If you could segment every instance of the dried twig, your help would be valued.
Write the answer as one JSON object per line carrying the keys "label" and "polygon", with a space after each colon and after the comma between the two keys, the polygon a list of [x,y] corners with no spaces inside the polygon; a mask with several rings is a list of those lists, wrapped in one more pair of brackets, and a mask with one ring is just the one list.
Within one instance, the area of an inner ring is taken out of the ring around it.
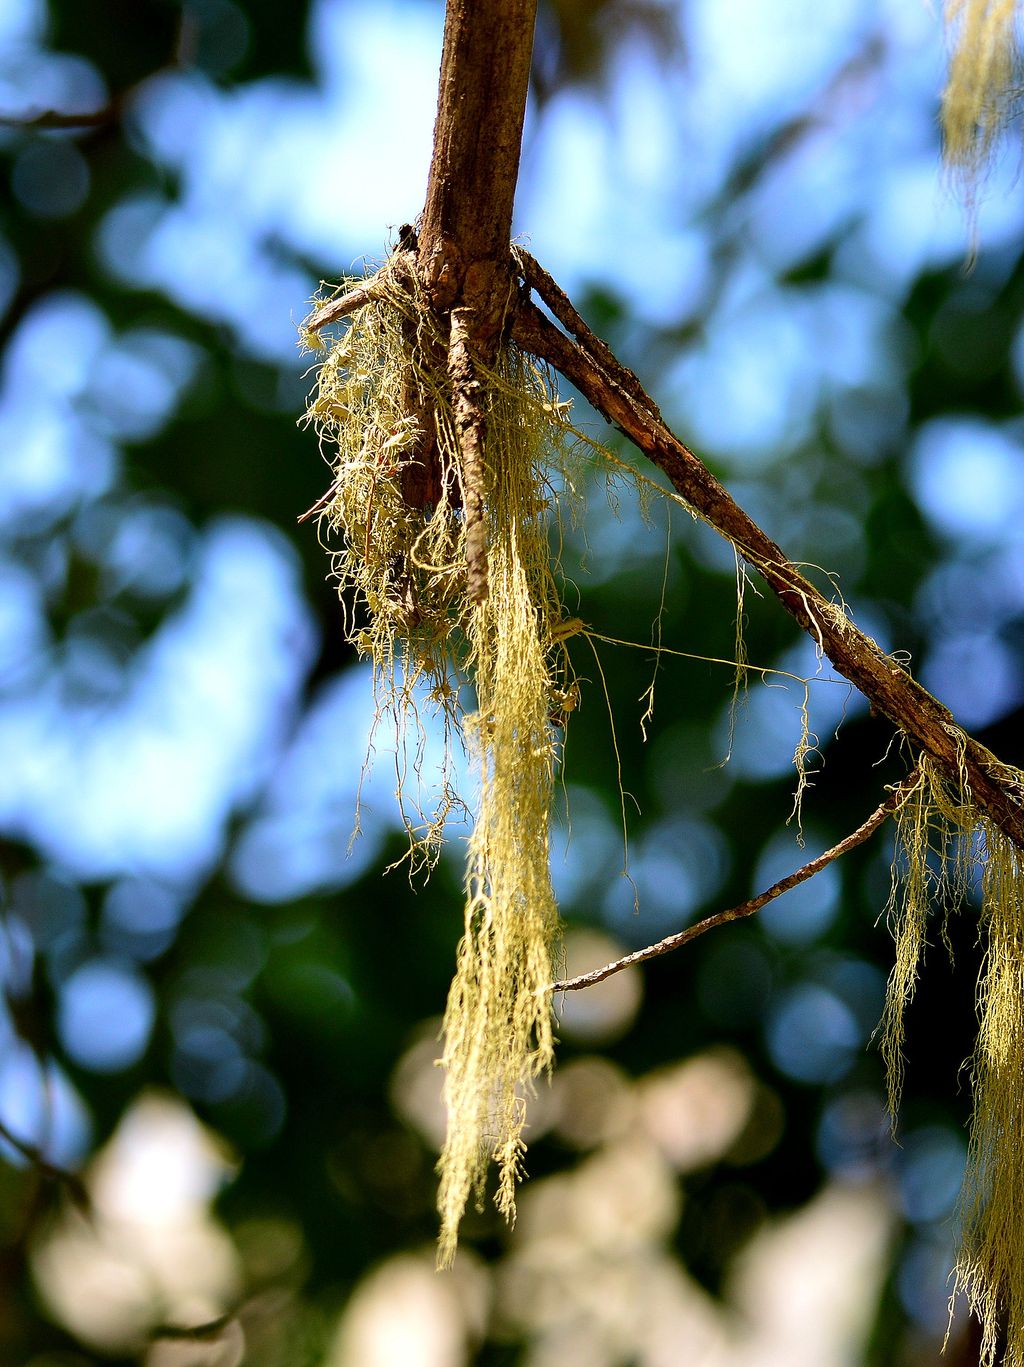
{"label": "dried twig", "polygon": [[303,329],[310,332],[317,332],[369,303],[378,292],[374,285],[375,276],[371,276],[368,280],[337,298],[327,302],[314,311],[302,324]]}
{"label": "dried twig", "polygon": [[660,421],[660,411],[635,374],[619,362],[607,344],[593,332],[575,308],[569,297],[551,276],[529,252],[517,247],[514,251],[514,258],[521,269],[524,282],[536,292],[554,316],[590,355],[601,364],[608,377],[617,381],[634,400]]}
{"label": "dried twig", "polygon": [[28,131],[92,129],[116,123],[120,116],[120,102],[112,102],[99,110],[85,113],[72,113],[50,109],[22,115],[0,115],[0,126]]}
{"label": "dried twig", "polygon": [[27,1160],[31,1167],[40,1177],[64,1186],[75,1205],[84,1213],[88,1214],[91,1209],[90,1197],[81,1178],[76,1174],[49,1161],[38,1147],[18,1137],[4,1122],[0,1119],[0,1138]]}
{"label": "dried twig", "polygon": [[839,857],[867,840],[896,809],[915,781],[916,769],[900,784],[894,788],[887,799],[853,832],[835,845],[753,898],[734,907],[718,912],[683,930],[592,971],[553,983],[551,991],[578,990],[595,984],[630,966],[661,956],[690,942],[716,927],[751,916],[771,901],[804,882]]}

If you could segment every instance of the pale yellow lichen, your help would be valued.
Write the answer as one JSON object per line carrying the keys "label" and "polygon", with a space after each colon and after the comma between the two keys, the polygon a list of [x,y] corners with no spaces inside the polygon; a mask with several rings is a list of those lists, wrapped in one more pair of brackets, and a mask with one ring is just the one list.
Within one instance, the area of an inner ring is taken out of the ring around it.
{"label": "pale yellow lichen", "polygon": [[961,1206],[962,1236],[953,1292],[964,1291],[970,1308],[982,1324],[981,1365],[992,1367],[1003,1334],[1002,1367],[1024,1367],[1024,864],[1021,851],[988,821],[981,822],[979,833],[983,845],[982,924],[988,942],[978,989],[979,1033],[973,1061],[974,1117]]}
{"label": "pale yellow lichen", "polygon": [[[1004,1367],[1024,1367],[1024,897],[1024,859],[1020,850],[972,801],[964,766],[955,782],[924,758],[897,812],[897,850],[889,912],[896,940],[896,960],[890,977],[881,1031],[892,1109],[898,1105],[903,1077],[904,1013],[913,997],[926,941],[929,916],[936,907],[946,913],[965,898],[980,869],[981,927],[986,946],[978,990],[979,1031],[972,1063],[973,1112],[968,1160],[961,1200],[961,1244],[955,1272],[954,1296],[962,1291],[982,1326],[981,1367],[993,1367],[1002,1335]],[[1023,792],[1024,774],[1001,765],[1000,778],[1013,792]]]}
{"label": "pale yellow lichen", "polygon": [[880,1033],[881,1051],[886,1067],[890,1113],[894,1118],[899,1105],[904,1073],[905,1014],[914,996],[926,945],[929,915],[934,905],[951,906],[964,889],[969,867],[969,847],[960,830],[960,820],[972,820],[940,771],[929,759],[922,757],[912,782],[905,790],[895,815],[896,849],[892,869],[892,888],[886,912],[897,950],[888,982]]}
{"label": "pale yellow lichen", "polygon": [[[561,729],[577,693],[564,642],[583,626],[563,614],[549,547],[552,479],[565,485],[564,458],[573,433],[546,374],[510,345],[482,378],[488,398],[484,466],[489,594],[479,603],[467,594],[460,457],[445,366],[445,339],[429,332],[426,309],[384,268],[375,279],[375,298],[359,312],[322,362],[307,417],[335,450],[333,484],[321,515],[340,585],[348,593],[348,639],[372,661],[378,715],[390,717],[400,737],[411,731],[415,756],[421,706],[440,710],[450,737],[466,741],[479,778],[466,881],[465,925],[445,1019],[443,1060],[449,1128],[440,1165],[440,1264],[451,1262],[466,1201],[482,1195],[490,1162],[498,1164],[497,1206],[513,1219],[515,1184],[521,1168],[526,1094],[554,1059],[550,993],[559,923],[548,863],[549,823]],[[449,812],[461,802],[447,759],[435,800],[405,812],[414,862],[434,859]],[[434,466],[422,507],[408,497],[427,452]]]}
{"label": "pale yellow lichen", "polygon": [[945,13],[951,44],[947,79],[941,109],[945,161],[965,194],[970,206],[994,151],[996,141],[1017,110],[1020,96],[1020,42],[1017,0],[946,0]]}
{"label": "pale yellow lichen", "polygon": [[558,918],[549,872],[549,830],[557,741],[549,716],[553,692],[565,689],[551,655],[552,628],[561,614],[549,565],[547,531],[536,483],[537,428],[516,396],[525,380],[520,364],[517,382],[494,395],[489,421],[486,467],[490,534],[488,548],[489,598],[473,608],[469,626],[478,708],[466,722],[481,781],[477,815],[470,843],[465,931],[445,1019],[445,1094],[450,1126],[441,1161],[439,1262],[446,1264],[453,1257],[459,1221],[471,1193],[480,1200],[490,1159],[499,1165],[498,1208],[511,1219],[521,1160],[526,1090],[554,1062],[550,996]]}

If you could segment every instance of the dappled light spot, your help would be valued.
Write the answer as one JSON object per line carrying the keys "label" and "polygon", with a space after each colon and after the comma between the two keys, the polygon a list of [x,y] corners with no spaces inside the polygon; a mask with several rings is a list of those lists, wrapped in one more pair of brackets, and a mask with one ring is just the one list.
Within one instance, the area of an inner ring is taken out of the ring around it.
{"label": "dappled light spot", "polygon": [[67,1208],[36,1246],[31,1257],[34,1276],[40,1292],[55,1318],[86,1344],[104,1353],[121,1354],[139,1349],[146,1333],[164,1322],[202,1323],[218,1316],[239,1287],[237,1257],[225,1233],[209,1214],[209,1203],[232,1169],[223,1148],[182,1103],[154,1093],[137,1099],[91,1167],[85,1179],[94,1210],[90,1219]]}
{"label": "dappled light spot", "polygon": [[[55,870],[38,869],[24,872],[15,880],[11,889],[11,909],[14,917],[5,920],[0,943],[5,939],[13,949],[30,953],[29,943],[20,941],[20,930],[26,931],[35,950],[52,954],[59,959],[63,950],[80,948],[84,937],[87,906],[82,890]],[[15,980],[4,985],[17,997],[26,985]]]}
{"label": "dappled light spot", "polygon": [[490,1302],[490,1277],[487,1268],[473,1255],[463,1250],[443,1278],[435,1273],[432,1254],[407,1253],[395,1256],[368,1273],[357,1286],[341,1318],[324,1361],[324,1367],[397,1367],[397,1363],[418,1367],[456,1367],[470,1360],[470,1350],[482,1336]]}
{"label": "dappled light spot", "polygon": [[197,346],[169,333],[154,328],[138,328],[125,332],[101,351],[90,374],[87,396],[104,431],[119,442],[141,442],[152,438],[166,423],[195,377],[204,355]]}
{"label": "dappled light spot", "polygon": [[632,947],[643,945],[686,926],[698,908],[708,903],[722,886],[730,867],[729,846],[721,831],[712,822],[672,814],[651,826],[639,840],[630,840],[628,855],[629,880],[620,874],[610,885],[604,899],[603,918],[618,938]]}
{"label": "dappled light spot", "polygon": [[[532,1263],[534,1275],[538,1273],[545,1245],[551,1253],[562,1243],[576,1244],[576,1255],[627,1258],[667,1238],[677,1223],[681,1201],[674,1172],[649,1136],[640,1130],[635,1131],[587,1156],[575,1169],[526,1187],[521,1196],[522,1208],[516,1234],[522,1255]],[[558,1298],[566,1290],[554,1281],[546,1297]]]}
{"label": "dappled light spot", "polygon": [[[395,1113],[409,1125],[432,1150],[439,1152],[443,1146],[447,1124],[447,1116],[442,1097],[443,1077],[439,1064],[442,1051],[440,1041],[441,1020],[431,1020],[423,1023],[410,1045],[401,1056],[392,1074],[388,1088],[390,1101]],[[526,1133],[530,1143],[546,1133],[557,1121],[560,1102],[545,1077],[535,1083],[535,1093],[530,1097]]]}
{"label": "dappled light spot", "polygon": [[[127,869],[179,881],[191,878],[217,858],[229,814],[260,785],[296,702],[314,644],[309,613],[302,601],[295,557],[283,539],[265,523],[238,518],[221,520],[208,527],[197,553],[190,596],[135,653],[116,706],[101,708],[67,701],[55,687],[22,696],[0,710],[0,738],[6,758],[0,781],[0,818],[16,829],[28,830],[67,867],[91,877],[116,875]],[[59,773],[62,782],[51,792],[47,777]]]}
{"label": "dappled light spot", "polygon": [[[840,868],[834,863],[828,865],[811,879],[783,894],[763,908],[757,917],[770,935],[790,944],[807,944],[822,936],[832,924],[838,911],[842,880]],[[752,895],[770,886],[828,846],[831,841],[817,837],[813,831],[805,832],[805,849],[799,850],[792,832],[787,831],[774,835],[762,851],[755,868],[750,889]]]}
{"label": "dappled light spot", "polygon": [[225,1132],[244,1141],[246,1149],[253,1152],[270,1147],[283,1130],[288,1112],[288,1101],[278,1077],[259,1061],[250,1058],[241,1061],[240,1067],[230,1069],[222,1079],[223,1094],[211,1103],[213,1116]]}
{"label": "dappled light spot", "polygon": [[69,217],[81,207],[89,193],[90,179],[88,164],[71,141],[46,141],[29,145],[16,157],[11,173],[11,187],[21,204],[36,218],[47,220]]}
{"label": "dappled light spot", "polygon": [[[242,1325],[236,1318],[222,1319],[215,1322],[215,1327],[197,1334],[195,1338],[177,1337],[173,1332],[178,1326],[172,1326],[170,1333],[165,1333],[149,1346],[144,1359],[144,1367],[241,1367],[246,1354],[246,1336]],[[191,1324],[181,1327],[188,1330]]]}
{"label": "dappled light spot", "polygon": [[4,395],[8,403],[31,396],[37,404],[42,393],[55,400],[78,398],[85,392],[93,365],[112,334],[112,327],[101,309],[82,292],[70,290],[49,291],[31,306],[20,320],[5,354],[4,377]]}
{"label": "dappled light spot", "polygon": [[165,884],[144,878],[126,878],[112,885],[104,899],[102,914],[102,935],[107,948],[144,962],[162,953],[174,940],[179,923],[185,911],[185,898],[181,892]]}
{"label": "dappled light spot", "polygon": [[1018,543],[1024,502],[1024,485],[1021,480],[1021,444],[1018,434],[979,417],[936,418],[922,427],[915,441],[910,464],[910,480],[917,500],[939,531],[995,544]]}
{"label": "dappled light spot", "polygon": [[886,1111],[884,1099],[879,1092],[864,1089],[843,1092],[827,1101],[819,1121],[816,1140],[817,1153],[824,1167],[841,1179],[856,1181],[869,1179],[888,1167],[892,1157],[891,1120]]}
{"label": "dappled light spot", "polygon": [[561,1140],[578,1149],[590,1149],[620,1136],[635,1122],[636,1096],[633,1082],[622,1070],[605,1058],[595,1056],[573,1060],[559,1067],[553,1077],[552,1091],[556,1113],[554,1131]]}
{"label": "dappled light spot", "polygon": [[414,1041],[403,1053],[393,1071],[389,1085],[389,1094],[393,1110],[414,1129],[431,1149],[439,1153],[444,1141],[447,1120],[442,1097],[442,1080],[438,1063],[441,1053],[439,1037],[442,1022],[438,1019],[423,1024]]}
{"label": "dappled light spot", "polygon": [[[940,1227],[930,1227],[919,1233],[909,1243],[898,1264],[894,1280],[896,1291],[903,1309],[915,1326],[941,1338],[949,1322],[949,1268],[955,1254],[951,1232]],[[955,1316],[958,1325],[968,1320],[970,1312],[963,1292],[956,1296],[957,1305]]]}
{"label": "dappled light spot", "polygon": [[639,1114],[643,1125],[673,1166],[682,1173],[696,1170],[717,1161],[732,1147],[748,1123],[755,1101],[755,1081],[742,1055],[725,1048],[711,1051],[647,1075],[637,1086]]}
{"label": "dappled light spot", "polygon": [[587,901],[612,873],[621,836],[606,806],[591,789],[569,784],[564,794],[558,793],[556,800],[559,809],[553,819],[551,837],[551,871],[552,885],[560,906],[567,908],[575,901]]}
{"label": "dappled light spot", "polygon": [[854,1051],[865,1042],[851,1009],[833,992],[809,982],[800,984],[784,992],[770,1015],[766,1031],[768,1047],[774,1062],[781,1071],[804,1083],[834,1082],[844,1075],[852,1062]]}
{"label": "dappled light spot", "polygon": [[[18,1141],[38,1149],[46,1161],[62,1166],[75,1165],[88,1150],[93,1130],[91,1118],[82,1098],[61,1067],[51,1060],[43,1064],[24,1042],[4,1037],[8,1030],[0,1028],[0,1120]],[[0,1155],[5,1163],[22,1169],[29,1163],[25,1154],[0,1137]]]}
{"label": "dappled light spot", "polygon": [[986,548],[979,555],[977,547],[965,547],[936,565],[923,580],[915,598],[915,609],[926,621],[930,630],[941,636],[963,636],[1001,632],[1010,625],[1018,614],[1024,597],[1024,559],[1013,545]]}
{"label": "dappled light spot", "polygon": [[302,1228],[293,1220],[283,1216],[267,1215],[243,1219],[233,1230],[233,1238],[246,1273],[248,1284],[256,1286],[272,1285],[294,1275],[302,1275],[308,1265],[309,1255]]}
{"label": "dappled light spot", "polygon": [[245,998],[235,993],[245,984],[215,979],[211,972],[205,984],[195,980],[190,984],[195,995],[184,992],[169,1013],[174,1046],[171,1062],[171,1076],[183,1095],[212,1106],[231,1108],[240,1124],[250,1123],[263,1139],[276,1133],[284,1121],[285,1103],[279,1082],[255,1061],[267,1043],[265,1023]]}
{"label": "dappled light spot", "polygon": [[896,1164],[900,1203],[907,1218],[916,1224],[944,1221],[951,1215],[957,1202],[964,1174],[966,1147],[963,1134],[947,1126],[931,1125],[901,1135]]}
{"label": "dappled light spot", "polygon": [[510,1252],[499,1268],[498,1303],[502,1318],[528,1334],[532,1352],[543,1363],[563,1362],[585,1367],[611,1367],[627,1356],[672,1361],[670,1346],[684,1344],[696,1360],[718,1360],[729,1334],[713,1302],[668,1254],[665,1245],[678,1219],[680,1200],[674,1172],[649,1138],[633,1133],[603,1147],[570,1171],[530,1183],[522,1192],[520,1216]]}
{"label": "dappled light spot", "polygon": [[729,1279],[729,1296],[747,1326],[747,1355],[737,1355],[737,1364],[761,1367],[839,1367],[863,1360],[877,1311],[877,1298],[887,1271],[893,1218],[881,1187],[830,1183],[803,1210],[765,1225],[739,1255]]}
{"label": "dappled light spot", "polygon": [[53,110],[65,113],[91,113],[100,110],[106,102],[107,94],[104,78],[95,65],[78,54],[45,50],[36,46],[44,38],[46,23],[44,6],[15,1],[13,8],[5,3],[3,13],[13,15],[11,40],[16,49],[21,46],[17,62],[5,64],[0,77],[0,113],[17,118],[30,118],[41,111]]}
{"label": "dappled light spot", "polygon": [[762,469],[808,436],[817,397],[814,339],[800,322],[793,302],[783,292],[768,288],[731,314],[712,321],[705,349],[683,359],[671,381],[685,397],[683,408],[686,424],[696,444],[726,453],[732,464],[740,469]]}
{"label": "dappled light spot", "polygon": [[154,1022],[155,1006],[152,990],[147,980],[129,967],[115,960],[96,959],[82,965],[62,984],[59,1001],[58,1024],[64,1048],[75,1062],[95,1072],[118,1072],[138,1061],[147,1046]]}
{"label": "dappled light spot", "polygon": [[[367,771],[374,711],[369,672],[359,667],[333,681],[314,697],[277,765],[257,812],[242,828],[231,855],[230,868],[235,884],[258,904],[285,901],[323,888],[338,889],[357,881],[378,858],[387,833],[400,828],[392,797],[395,770],[411,762],[412,740],[408,746],[383,733],[376,739],[376,768]],[[425,715],[424,772],[429,775],[439,769],[443,757],[439,725]]]}
{"label": "dappled light spot", "polygon": [[[640,1006],[643,993],[642,976],[634,966],[582,991],[554,995],[554,1003],[560,1036],[592,1044],[606,1043],[621,1036],[631,1025]],[[591,970],[619,957],[623,951],[620,943],[597,931],[572,929],[564,939],[564,977],[572,977]]]}
{"label": "dappled light spot", "polygon": [[1024,700],[1024,673],[1019,652],[994,633],[965,633],[954,635],[938,635],[923,663],[921,678],[925,686],[949,706],[961,724],[971,728],[984,726],[994,721]]}

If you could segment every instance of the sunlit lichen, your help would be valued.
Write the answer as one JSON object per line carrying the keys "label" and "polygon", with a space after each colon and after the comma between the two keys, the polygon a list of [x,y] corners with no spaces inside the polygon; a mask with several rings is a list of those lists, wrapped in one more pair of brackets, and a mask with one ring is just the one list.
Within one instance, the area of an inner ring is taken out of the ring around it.
{"label": "sunlit lichen", "polygon": [[[566,413],[543,372],[513,346],[504,347],[492,371],[483,373],[488,399],[484,463],[488,593],[478,603],[467,592],[462,472],[442,337],[432,331],[420,301],[384,267],[376,278],[375,298],[362,308],[323,360],[306,417],[333,450],[333,482],[320,517],[349,606],[348,638],[372,663],[378,716],[391,716],[400,734],[418,731],[422,706],[434,707],[469,751],[478,778],[466,881],[465,926],[445,1018],[443,1059],[449,1131],[440,1161],[441,1264],[451,1262],[466,1200],[482,1198],[489,1163],[498,1164],[497,1207],[511,1219],[522,1158],[526,1095],[537,1076],[552,1066],[553,1046],[550,993],[558,918],[548,864],[550,809],[562,726],[577,692],[564,642],[583,625],[563,615],[549,543],[550,481],[565,465]],[[450,811],[461,802],[448,759],[432,804],[404,807],[414,863],[434,860]]]}
{"label": "sunlit lichen", "polygon": [[[882,1025],[882,1050],[887,1065],[891,1107],[898,1105],[903,1076],[904,1013],[913,997],[931,916],[936,907],[947,912],[966,895],[980,872],[981,929],[986,948],[978,985],[979,1030],[972,1062],[973,1112],[968,1159],[961,1199],[961,1242],[954,1278],[954,1296],[961,1291],[982,1326],[981,1364],[994,1367],[1001,1336],[1005,1334],[1004,1367],[1024,1367],[1024,991],[1024,855],[972,801],[965,771],[955,782],[924,758],[897,812],[897,848],[890,913],[896,940],[896,959],[890,979]],[[1000,765],[1001,782],[1018,795],[1024,795],[1024,773]]]}
{"label": "sunlit lichen", "polygon": [[1018,7],[1014,0],[946,0],[945,13],[951,46],[948,70],[941,111],[945,160],[972,207],[978,185],[992,157],[996,141],[1018,108],[1020,92],[1020,52]]}

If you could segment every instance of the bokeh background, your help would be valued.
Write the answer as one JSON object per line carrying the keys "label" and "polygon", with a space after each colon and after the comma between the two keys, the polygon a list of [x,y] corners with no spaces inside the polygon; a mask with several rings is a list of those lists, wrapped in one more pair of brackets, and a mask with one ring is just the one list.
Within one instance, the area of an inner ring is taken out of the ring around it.
{"label": "bokeh background", "polygon": [[[569,1367],[845,1367],[936,1362],[953,1255],[979,948],[971,906],[949,920],[955,968],[936,939],[909,1023],[907,1091],[894,1144],[873,1042],[892,947],[884,919],[893,842],[889,830],[759,916],[561,1005],[559,1069],[531,1108],[529,1178],[513,1233],[489,1210],[469,1216],[455,1272],[433,1273],[434,1167],[441,1128],[436,1035],[460,927],[460,832],[426,887],[382,870],[403,851],[386,734],[363,788],[361,834],[349,847],[371,713],[370,678],[342,643],[341,610],[314,527],[295,523],[329,480],[313,435],[296,427],[310,381],[294,330],[316,286],[380,258],[424,199],[443,17],[439,0],[1,0],[0,17],[0,799],[0,1359],[17,1367],[142,1363],[154,1367],[455,1367],[468,1362]],[[965,272],[971,231],[940,170],[936,116],[945,55],[940,19],[916,0],[544,0],[515,227],[744,505],[825,586],[832,575],[859,622],[1008,761],[1024,758],[1023,198],[1012,147],[981,189],[978,262]],[[860,823],[908,757],[769,599],[746,592],[749,658],[805,678],[818,754],[803,812],[804,850],[790,816],[803,684],[774,676],[751,685],[730,745],[729,668],[663,656],[645,745],[640,727],[652,653],[599,645],[627,792],[629,885],[609,718],[593,656],[582,648],[583,704],[571,725],[554,861],[570,968],[587,968],[754,893]],[[726,659],[734,655],[735,567],[729,547],[655,498],[646,521],[630,489],[596,485],[584,524],[565,533],[569,606],[601,633],[649,646],[662,597],[661,641],[679,651]],[[945,1360],[978,1361],[962,1315]]]}

